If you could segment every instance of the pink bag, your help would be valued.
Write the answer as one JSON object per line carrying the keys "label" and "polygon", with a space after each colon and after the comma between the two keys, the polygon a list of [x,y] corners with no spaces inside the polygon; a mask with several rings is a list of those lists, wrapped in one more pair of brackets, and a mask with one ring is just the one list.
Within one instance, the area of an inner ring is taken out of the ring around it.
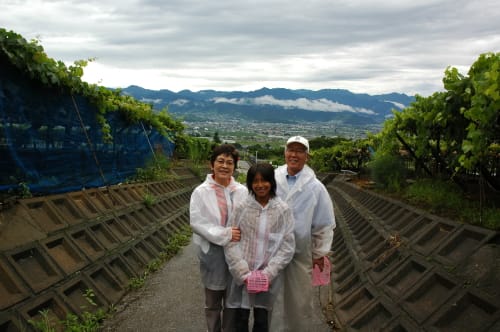
{"label": "pink bag", "polygon": [[263,273],[259,270],[255,271],[252,271],[250,275],[246,280],[247,288],[248,293],[255,293],[264,292],[268,291],[269,285],[268,277]]}
{"label": "pink bag", "polygon": [[331,264],[329,260],[326,256],[322,258],[324,258],[324,262],[323,271],[320,271],[319,265],[315,265],[312,272],[312,284],[313,286],[317,286],[326,285],[330,283]]}

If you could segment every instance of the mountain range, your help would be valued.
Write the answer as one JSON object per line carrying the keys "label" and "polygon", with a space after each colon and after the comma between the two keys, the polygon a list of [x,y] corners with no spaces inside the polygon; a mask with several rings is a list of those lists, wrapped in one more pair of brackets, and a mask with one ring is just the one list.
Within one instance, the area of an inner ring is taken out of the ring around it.
{"label": "mountain range", "polygon": [[236,118],[260,122],[285,123],[316,122],[324,122],[333,121],[349,125],[365,125],[381,123],[392,115],[392,110],[400,111],[414,101],[415,97],[399,93],[395,93],[376,95],[360,94],[341,89],[325,89],[316,91],[303,89],[267,88],[247,92],[239,91],[226,91],[204,90],[196,92],[188,90],[183,90],[176,93],[169,90],[150,90],[137,86],[130,86],[122,89],[122,93],[131,96],[140,101],[153,104],[155,109],[167,108],[170,114],[188,121],[201,121],[220,118]]}

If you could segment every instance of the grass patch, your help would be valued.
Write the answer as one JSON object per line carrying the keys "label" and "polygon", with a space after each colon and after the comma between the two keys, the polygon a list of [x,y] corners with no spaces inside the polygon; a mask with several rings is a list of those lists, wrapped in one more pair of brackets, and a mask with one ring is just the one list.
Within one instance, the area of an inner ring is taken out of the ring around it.
{"label": "grass patch", "polygon": [[29,322],[36,331],[49,332],[63,331],[68,332],[95,332],[99,331],[102,321],[112,313],[114,307],[112,306],[106,310],[102,308],[99,308],[95,300],[95,294],[92,289],[87,289],[83,295],[88,304],[84,309],[81,316],[72,313],[68,313],[65,320],[60,321],[54,320],[55,315],[51,315],[49,309],[40,311],[40,318],[29,320]]}
{"label": "grass patch", "polygon": [[404,191],[404,197],[411,203],[417,205],[425,205],[430,212],[438,214],[447,211],[455,211],[461,204],[463,199],[459,188],[456,187],[453,183],[435,180],[429,180],[420,180],[408,186]]}
{"label": "grass patch", "polygon": [[159,270],[163,264],[178,253],[181,249],[189,243],[192,233],[191,229],[189,225],[185,225],[179,232],[171,236],[163,246],[158,258],[156,258],[148,263],[142,275],[138,277],[130,278],[127,288],[129,290],[136,290],[142,288],[145,284],[147,277],[151,274]]}
{"label": "grass patch", "polygon": [[480,202],[464,195],[462,191],[454,183],[430,179],[423,180],[419,180],[407,187],[403,192],[403,198],[411,204],[422,208],[432,213],[462,222],[479,226],[494,230],[500,230],[500,209],[492,204],[486,205],[483,201],[483,207]]}
{"label": "grass patch", "polygon": [[146,161],[144,168],[137,168],[135,177],[131,178],[131,182],[142,182],[157,181],[168,180],[174,178],[174,176],[168,172],[172,168],[171,160],[163,154],[159,153],[152,158]]}
{"label": "grass patch", "polygon": [[143,202],[147,208],[151,208],[157,201],[157,199],[154,194],[150,193],[151,192],[147,192],[143,194]]}
{"label": "grass patch", "polygon": [[160,257],[164,260],[168,260],[179,252],[181,248],[189,243],[191,236],[192,232],[190,226],[186,224],[180,231],[180,232],[169,238],[167,242],[163,247],[163,251]]}

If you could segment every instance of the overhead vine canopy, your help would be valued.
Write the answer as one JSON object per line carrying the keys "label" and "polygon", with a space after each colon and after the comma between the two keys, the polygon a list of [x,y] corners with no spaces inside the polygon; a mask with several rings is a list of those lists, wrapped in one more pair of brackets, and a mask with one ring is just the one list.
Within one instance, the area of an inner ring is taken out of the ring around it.
{"label": "overhead vine canopy", "polygon": [[98,110],[97,119],[101,126],[104,140],[108,141],[112,140],[111,131],[105,115],[110,112],[118,112],[131,124],[139,123],[148,124],[164,136],[169,137],[173,133],[181,133],[185,127],[181,122],[172,118],[165,109],[159,112],[155,112],[152,105],[140,102],[130,96],[122,95],[120,90],[113,90],[94,84],[89,84],[81,79],[83,75],[85,66],[95,59],[77,60],[69,67],[63,62],[49,58],[37,39],[28,41],[17,33],[0,28],[0,57],[4,57],[12,64],[29,77],[48,87],[63,89],[72,95],[79,95],[88,99]]}

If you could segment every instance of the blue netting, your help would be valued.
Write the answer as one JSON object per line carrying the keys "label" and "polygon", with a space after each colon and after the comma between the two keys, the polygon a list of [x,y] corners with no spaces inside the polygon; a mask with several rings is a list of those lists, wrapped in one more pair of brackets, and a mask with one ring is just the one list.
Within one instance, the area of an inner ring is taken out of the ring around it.
{"label": "blue netting", "polygon": [[[154,150],[172,157],[174,145],[165,138],[150,128],[143,129],[142,125],[127,125],[117,111],[112,113],[107,117],[112,129],[113,142],[109,144],[103,143],[100,127],[96,120],[96,109],[83,97],[75,97],[76,107],[71,96],[56,89],[50,89],[24,77],[14,68],[0,63],[0,192],[18,188],[21,182],[28,185],[32,193],[49,193],[64,192],[119,183],[133,175],[138,167],[144,167],[145,162],[153,157],[150,142]],[[90,145],[84,131],[90,136]]]}

